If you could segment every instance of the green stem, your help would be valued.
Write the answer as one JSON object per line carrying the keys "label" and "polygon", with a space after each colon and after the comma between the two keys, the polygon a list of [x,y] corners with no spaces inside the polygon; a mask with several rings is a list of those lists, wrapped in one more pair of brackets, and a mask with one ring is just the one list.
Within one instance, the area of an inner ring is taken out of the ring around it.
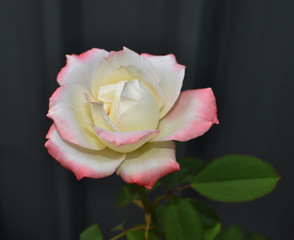
{"label": "green stem", "polygon": [[183,190],[187,188],[191,187],[191,184],[186,184],[188,185],[185,185],[181,187],[175,189],[171,191],[172,193]]}
{"label": "green stem", "polygon": [[151,220],[151,213],[146,213],[145,218],[146,225],[145,232],[144,236],[145,240],[149,240],[149,231]]}
{"label": "green stem", "polygon": [[152,205],[152,210],[153,212],[156,207],[157,207],[158,203],[170,195],[170,192],[167,193],[161,196],[155,198],[155,199]]}
{"label": "green stem", "polygon": [[144,190],[143,187],[137,185],[137,189],[139,194],[146,213],[145,216],[145,232],[144,236],[145,240],[149,240],[149,230],[151,222],[151,207],[147,198]]}
{"label": "green stem", "polygon": [[157,197],[154,201],[152,205],[151,210],[152,212],[155,209],[159,202],[166,198],[170,195],[174,193],[185,189],[191,187],[191,184],[186,184],[188,185],[185,185],[181,187],[177,188],[173,190],[169,190],[168,192],[161,196]]}
{"label": "green stem", "polygon": [[150,211],[150,205],[147,198],[144,190],[143,187],[137,185],[137,189],[141,199],[143,205],[146,212],[147,213],[151,212]]}
{"label": "green stem", "polygon": [[145,226],[140,226],[142,227],[136,227],[126,230],[123,231],[119,234],[110,239],[111,240],[116,240],[122,237],[128,233],[129,232],[140,230],[146,229],[145,228]]}
{"label": "green stem", "polygon": [[116,240],[124,236],[127,232],[128,231],[123,231],[123,232],[110,239],[111,240]]}

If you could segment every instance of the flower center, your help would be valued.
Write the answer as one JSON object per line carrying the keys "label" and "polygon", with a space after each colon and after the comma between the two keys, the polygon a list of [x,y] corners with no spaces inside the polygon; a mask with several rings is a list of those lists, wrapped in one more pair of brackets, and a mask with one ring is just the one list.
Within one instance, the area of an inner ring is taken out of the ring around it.
{"label": "flower center", "polygon": [[98,100],[104,103],[104,109],[107,115],[110,115],[111,109],[113,105],[114,108],[114,104],[112,104],[115,100],[115,102],[119,101],[120,96],[125,84],[128,81],[121,81],[116,84],[111,84],[101,87],[100,88],[98,94]]}
{"label": "flower center", "polygon": [[103,102],[104,110],[110,119],[116,126],[120,131],[132,131],[147,130],[156,129],[157,127],[159,116],[159,111],[157,103],[155,98],[151,91],[138,79],[135,79],[130,81],[126,81],[122,80],[114,84],[110,84],[100,87],[98,94],[98,101]]}

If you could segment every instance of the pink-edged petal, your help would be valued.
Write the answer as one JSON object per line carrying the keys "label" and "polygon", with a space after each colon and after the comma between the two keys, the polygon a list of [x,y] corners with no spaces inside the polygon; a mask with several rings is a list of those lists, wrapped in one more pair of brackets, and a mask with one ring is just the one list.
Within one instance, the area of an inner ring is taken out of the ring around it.
{"label": "pink-edged petal", "polygon": [[99,138],[106,146],[115,151],[124,153],[133,151],[137,149],[143,145],[145,143],[157,135],[160,132],[157,130],[133,131],[131,132],[116,132],[110,131],[94,126],[93,127],[96,133]]}
{"label": "pink-edged petal", "polygon": [[93,75],[91,88],[93,97],[94,96],[95,100],[97,98],[100,87],[112,84],[115,84],[121,81],[129,81],[137,79],[143,82],[154,94],[158,104],[160,108],[162,104],[162,94],[161,89],[159,85],[159,80],[156,72],[152,64],[143,57],[128,48],[124,47],[123,50],[115,52],[115,51],[110,52],[108,57],[102,61],[97,67]]}
{"label": "pink-edged petal", "polygon": [[57,77],[57,82],[61,85],[71,83],[80,84],[85,88],[90,91],[92,75],[96,67],[102,60],[108,56],[108,52],[102,49],[94,48],[90,50],[83,53],[79,55],[66,55],[67,59],[65,67],[62,68]]}
{"label": "pink-edged petal", "polygon": [[157,56],[144,53],[140,55],[144,57],[151,62],[154,67],[156,72],[159,79],[159,83],[162,90],[162,97],[164,102],[160,114],[161,119],[171,108],[174,104],[178,97],[180,93],[185,73],[185,66],[177,63],[175,56],[171,54],[163,56]]}
{"label": "pink-edged petal", "polygon": [[192,90],[183,91],[174,106],[163,119],[160,120],[158,130],[159,128],[160,132],[152,141],[166,141],[171,140],[186,141],[195,138],[204,134],[214,124],[218,124],[217,111],[215,97],[211,88],[202,89]]}
{"label": "pink-edged petal", "polygon": [[49,140],[44,144],[50,155],[54,158],[64,167],[70,170],[74,173],[78,180],[84,177],[95,178],[101,178],[106,177],[114,173],[115,171],[125,158],[125,154],[115,152],[107,148],[101,151],[94,151],[82,148],[64,141],[60,136],[56,128],[53,123],[46,137]]}
{"label": "pink-edged petal", "polygon": [[82,147],[94,150],[102,150],[105,146],[98,138],[92,127],[84,121],[87,120],[93,123],[92,118],[91,111],[89,102],[85,99],[85,94],[90,94],[87,90],[81,86],[76,84],[67,84],[60,87],[55,91],[49,101],[49,111],[47,116],[53,120],[59,132],[63,139],[67,141],[78,145]]}
{"label": "pink-edged petal", "polygon": [[99,137],[105,141],[113,143],[117,146],[119,147],[119,146],[131,144],[136,143],[141,140],[141,139],[147,135],[148,135],[160,132],[157,130],[135,131],[131,132],[116,132],[110,131],[96,127],[94,127],[95,130]]}
{"label": "pink-edged petal", "polygon": [[151,189],[155,182],[160,178],[172,172],[179,170],[180,168],[179,164],[176,162],[175,151],[175,144],[171,141],[167,142],[147,143],[137,150],[133,152],[128,153],[125,160],[116,172],[123,178],[123,180],[129,183],[136,183],[139,185],[145,186],[146,188]]}

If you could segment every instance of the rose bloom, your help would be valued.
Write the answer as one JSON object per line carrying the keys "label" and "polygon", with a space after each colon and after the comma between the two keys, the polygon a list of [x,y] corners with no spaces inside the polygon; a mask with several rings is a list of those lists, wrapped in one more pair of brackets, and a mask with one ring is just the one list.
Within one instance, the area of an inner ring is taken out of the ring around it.
{"label": "rose bloom", "polygon": [[186,141],[204,134],[214,123],[218,124],[216,104],[214,94],[210,88],[194,90],[181,91],[185,70],[185,66],[178,64],[174,55],[158,56],[144,54],[140,55],[124,47],[122,51],[110,52],[100,49],[92,49],[80,55],[68,55],[66,65],[57,76],[57,81],[60,86],[53,94],[50,99],[48,117],[54,121],[46,137],[48,139],[45,145],[50,155],[57,160],[60,164],[74,173],[79,180],[84,177],[95,178],[102,178],[117,172],[127,183],[136,183],[150,189],[158,179],[167,174],[181,169],[175,158],[175,143],[171,140]]}

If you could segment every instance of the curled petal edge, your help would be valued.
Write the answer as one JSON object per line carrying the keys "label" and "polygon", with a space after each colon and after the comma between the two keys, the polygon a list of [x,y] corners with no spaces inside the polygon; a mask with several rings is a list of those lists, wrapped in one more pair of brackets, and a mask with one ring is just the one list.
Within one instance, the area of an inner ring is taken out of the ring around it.
{"label": "curled petal edge", "polygon": [[142,186],[152,190],[153,185],[162,177],[168,174],[181,169],[177,161],[176,163],[175,150],[175,144],[171,141],[167,142],[147,143],[141,147],[138,151],[131,152],[126,155],[126,158],[119,168],[117,169],[116,173],[122,177],[125,182],[129,183],[135,183]]}
{"label": "curled petal edge", "polygon": [[127,153],[136,150],[159,133],[159,130],[134,131],[132,132],[115,132],[104,129],[102,129],[90,123],[88,124],[92,125],[92,126],[98,137],[107,147],[115,151],[123,153]]}
{"label": "curled petal edge", "polygon": [[50,155],[54,158],[64,167],[69,170],[73,172],[78,180],[82,179],[83,177],[96,178],[103,178],[112,175],[125,159],[125,154],[113,152],[112,150],[106,148],[106,149],[99,151],[88,150],[67,142],[62,139],[59,134],[54,124],[53,123],[47,134],[46,138],[48,139],[45,145]]}
{"label": "curled petal edge", "polygon": [[168,141],[173,140],[182,141],[186,141],[200,136],[207,132],[213,124],[219,124],[219,121],[217,117],[217,109],[216,104],[215,97],[211,88],[204,88],[206,89],[189,90],[183,91],[175,104],[172,108],[164,118],[160,120],[158,128],[161,132],[151,140],[155,142],[160,141]]}

